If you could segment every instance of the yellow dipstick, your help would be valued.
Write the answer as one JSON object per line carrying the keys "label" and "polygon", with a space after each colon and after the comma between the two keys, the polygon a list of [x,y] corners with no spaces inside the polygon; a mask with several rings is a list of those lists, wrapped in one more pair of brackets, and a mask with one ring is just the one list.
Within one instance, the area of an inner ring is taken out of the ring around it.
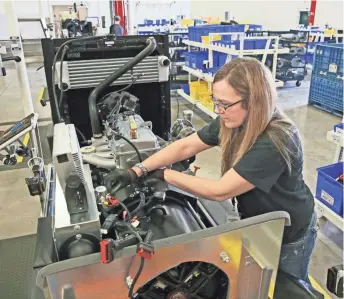
{"label": "yellow dipstick", "polygon": [[138,138],[137,125],[135,121],[134,116],[129,116],[130,131],[130,135],[131,139],[136,139]]}

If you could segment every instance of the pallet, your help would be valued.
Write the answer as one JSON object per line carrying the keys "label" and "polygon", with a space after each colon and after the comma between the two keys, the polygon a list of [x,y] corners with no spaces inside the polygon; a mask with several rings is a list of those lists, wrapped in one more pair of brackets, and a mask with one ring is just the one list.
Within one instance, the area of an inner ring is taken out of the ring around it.
{"label": "pallet", "polygon": [[335,109],[332,108],[324,104],[309,100],[308,104],[313,106],[317,108],[330,113],[340,117],[343,117],[343,111]]}

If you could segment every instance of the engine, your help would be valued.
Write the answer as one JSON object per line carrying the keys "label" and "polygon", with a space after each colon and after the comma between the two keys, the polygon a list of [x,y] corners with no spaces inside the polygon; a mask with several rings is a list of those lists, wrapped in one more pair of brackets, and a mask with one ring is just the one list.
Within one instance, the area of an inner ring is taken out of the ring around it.
{"label": "engine", "polygon": [[94,140],[91,145],[81,149],[84,161],[90,164],[109,169],[117,168],[126,169],[131,167],[160,150],[160,145],[157,137],[152,133],[152,122],[146,122],[136,113],[139,109],[139,100],[135,97],[127,92],[119,93],[115,92],[106,96],[104,100],[98,106],[100,113],[100,117],[104,125],[104,134],[102,138]]}

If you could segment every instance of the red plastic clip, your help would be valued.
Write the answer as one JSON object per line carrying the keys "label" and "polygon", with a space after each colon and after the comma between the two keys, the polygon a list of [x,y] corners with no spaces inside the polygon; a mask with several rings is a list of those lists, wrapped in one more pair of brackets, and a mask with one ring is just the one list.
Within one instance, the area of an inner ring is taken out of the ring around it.
{"label": "red plastic clip", "polygon": [[142,242],[142,243],[139,244],[137,248],[137,254],[141,257],[145,258],[146,259],[151,259],[154,254],[154,247],[152,245],[148,244]]}
{"label": "red plastic clip", "polygon": [[112,245],[112,241],[106,239],[100,242],[100,262],[106,264],[112,262],[114,258],[113,256]]}

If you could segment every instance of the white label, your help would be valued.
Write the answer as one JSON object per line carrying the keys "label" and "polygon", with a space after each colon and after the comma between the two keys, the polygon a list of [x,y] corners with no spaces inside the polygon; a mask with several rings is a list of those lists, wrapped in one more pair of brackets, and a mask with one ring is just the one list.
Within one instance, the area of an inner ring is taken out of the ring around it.
{"label": "white label", "polygon": [[136,220],[130,224],[132,225],[132,226],[136,228],[139,226],[140,222],[137,220]]}
{"label": "white label", "polygon": [[327,193],[326,191],[322,190],[321,193],[321,198],[327,202],[331,205],[333,206],[334,204],[334,198]]}
{"label": "white label", "polygon": [[329,72],[331,72],[336,73],[337,71],[337,65],[335,64],[330,64],[329,67]]}

